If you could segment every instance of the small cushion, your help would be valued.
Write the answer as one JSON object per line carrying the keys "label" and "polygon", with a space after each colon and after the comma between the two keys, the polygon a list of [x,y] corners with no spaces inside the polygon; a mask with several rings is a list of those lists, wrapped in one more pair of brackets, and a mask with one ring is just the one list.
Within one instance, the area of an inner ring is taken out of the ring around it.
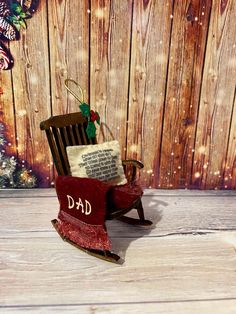
{"label": "small cushion", "polygon": [[142,188],[138,185],[133,183],[129,183],[121,186],[112,186],[108,193],[108,206],[113,212],[113,210],[126,209],[132,206],[134,202],[138,200],[143,194]]}
{"label": "small cushion", "polygon": [[72,176],[76,177],[85,178],[94,178],[103,181],[107,182],[113,185],[122,185],[127,183],[122,164],[119,144],[118,141],[111,141],[109,142],[105,142],[101,144],[89,145],[69,146],[66,148],[71,172]]}

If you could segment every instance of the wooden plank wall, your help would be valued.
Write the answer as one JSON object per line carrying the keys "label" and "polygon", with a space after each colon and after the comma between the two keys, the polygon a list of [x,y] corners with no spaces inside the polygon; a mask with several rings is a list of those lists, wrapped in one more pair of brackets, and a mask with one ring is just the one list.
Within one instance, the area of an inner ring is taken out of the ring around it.
{"label": "wooden plank wall", "polygon": [[78,109],[76,101],[64,89],[64,80],[68,77],[73,78],[81,84],[85,93],[85,99],[102,114],[103,132],[99,132],[99,140],[119,139],[122,149],[122,157],[141,159],[146,166],[140,175],[140,182],[144,187],[167,188],[236,189],[236,166],[235,162],[236,142],[236,101],[235,97],[236,85],[236,0],[186,0],[182,1],[132,0],[88,0],[84,1],[70,0],[53,0],[40,3],[39,9],[28,23],[28,29],[21,33],[21,41],[10,43],[11,52],[15,57],[15,65],[11,72],[0,72],[0,118],[7,127],[7,136],[10,143],[7,147],[7,152],[26,162],[38,176],[39,187],[50,186],[53,176],[52,160],[48,150],[45,137],[39,129],[39,123],[53,114],[72,112]]}

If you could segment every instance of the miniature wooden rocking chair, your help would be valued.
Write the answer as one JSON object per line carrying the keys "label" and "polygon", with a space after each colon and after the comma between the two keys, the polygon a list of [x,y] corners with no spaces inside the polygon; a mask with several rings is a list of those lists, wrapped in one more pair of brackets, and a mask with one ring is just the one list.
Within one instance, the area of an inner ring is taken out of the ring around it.
{"label": "miniature wooden rocking chair", "polygon": [[[55,166],[59,176],[71,176],[70,168],[66,151],[66,146],[97,144],[96,137],[90,139],[86,133],[86,129],[88,122],[87,118],[82,115],[81,112],[77,112],[56,116],[52,116],[48,119],[40,123],[40,129],[46,132],[47,139],[49,144]],[[117,210],[110,208],[106,208],[105,220],[117,219],[130,224],[144,226],[148,226],[152,224],[150,220],[145,220],[141,197],[139,197],[131,206]],[[104,251],[84,248],[77,245],[65,237],[61,237],[65,240],[86,252],[97,257],[113,262],[117,262],[121,258],[110,251]],[[135,182],[136,174],[136,169],[140,169],[143,168],[143,164],[139,161],[133,160],[123,160],[122,162],[126,171],[126,167],[131,167],[127,179],[129,183]],[[65,83],[66,88],[70,91],[79,102],[83,102],[68,86],[68,82],[72,82],[78,86],[83,97],[82,88],[73,80],[67,79]],[[139,219],[123,216],[133,209],[136,209],[139,217]],[[51,222],[60,235],[61,235],[57,227],[57,220],[55,219]]]}

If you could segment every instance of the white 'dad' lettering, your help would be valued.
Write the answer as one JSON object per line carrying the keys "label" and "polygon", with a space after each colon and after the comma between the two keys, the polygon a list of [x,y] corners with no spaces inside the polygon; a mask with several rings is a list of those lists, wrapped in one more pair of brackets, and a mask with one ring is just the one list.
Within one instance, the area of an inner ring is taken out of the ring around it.
{"label": "white 'dad' lettering", "polygon": [[80,211],[86,215],[90,215],[92,211],[92,208],[90,202],[85,199],[84,202],[84,204],[81,198],[78,199],[78,201],[75,201],[73,197],[69,195],[67,195],[68,204],[68,208],[71,209],[75,208],[75,209],[79,210],[80,209],[82,210]]}

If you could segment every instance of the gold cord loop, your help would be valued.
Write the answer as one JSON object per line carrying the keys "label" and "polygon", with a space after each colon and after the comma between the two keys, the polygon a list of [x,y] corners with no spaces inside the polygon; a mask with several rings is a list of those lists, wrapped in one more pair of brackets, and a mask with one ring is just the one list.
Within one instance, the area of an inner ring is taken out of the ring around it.
{"label": "gold cord loop", "polygon": [[[71,79],[66,79],[65,82],[65,86],[68,91],[78,100],[81,104],[84,103],[84,95],[83,91],[81,87],[75,80]],[[75,84],[78,88],[82,97],[82,99],[80,99],[78,95],[73,91],[69,88],[69,84],[67,83],[71,82]]]}

